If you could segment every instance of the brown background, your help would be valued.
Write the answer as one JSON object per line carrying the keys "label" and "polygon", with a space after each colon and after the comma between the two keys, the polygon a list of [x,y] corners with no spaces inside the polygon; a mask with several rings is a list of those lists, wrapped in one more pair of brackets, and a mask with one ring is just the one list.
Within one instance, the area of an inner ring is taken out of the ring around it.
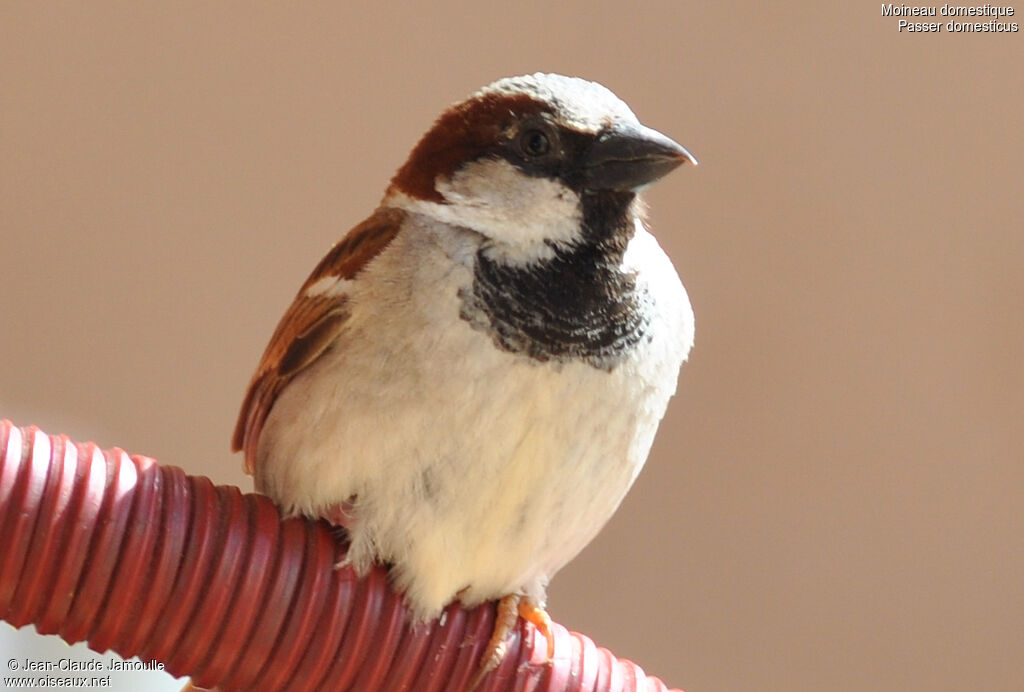
{"label": "brown background", "polygon": [[[243,389],[275,322],[324,249],[371,210],[406,152],[445,105],[499,76],[545,69],[603,81],[644,119],[693,149],[703,166],[678,172],[649,192],[655,230],[688,286],[697,316],[697,343],[648,465],[618,514],[596,541],[552,582],[553,617],[690,692],[757,690],[1024,690],[1024,324],[1023,168],[1024,34],[907,35],[873,3],[686,4],[666,1],[640,5],[624,2],[447,5],[405,10],[324,4],[241,10],[198,3],[39,6],[6,2],[0,10],[0,262],[4,300],[0,347],[0,416],[143,453],[225,482],[249,486],[226,445]],[[6,631],[0,648],[35,646]]]}

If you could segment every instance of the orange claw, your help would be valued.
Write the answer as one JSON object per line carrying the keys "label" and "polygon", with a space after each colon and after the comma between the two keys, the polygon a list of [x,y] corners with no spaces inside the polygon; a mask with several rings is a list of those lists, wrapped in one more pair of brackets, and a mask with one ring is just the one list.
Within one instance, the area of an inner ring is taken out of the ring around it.
{"label": "orange claw", "polygon": [[471,683],[469,690],[474,690],[488,673],[498,667],[507,652],[507,638],[514,628],[519,616],[533,625],[547,640],[547,661],[552,660],[554,653],[554,637],[552,631],[552,622],[546,611],[519,594],[509,594],[498,601],[495,623],[492,635],[482,655],[478,670]]}
{"label": "orange claw", "polygon": [[518,606],[518,612],[521,617],[534,625],[538,632],[542,634],[545,638],[547,643],[547,660],[550,661],[554,655],[554,638],[552,630],[552,622],[550,617],[544,609],[532,603],[528,600],[524,598],[519,601]]}

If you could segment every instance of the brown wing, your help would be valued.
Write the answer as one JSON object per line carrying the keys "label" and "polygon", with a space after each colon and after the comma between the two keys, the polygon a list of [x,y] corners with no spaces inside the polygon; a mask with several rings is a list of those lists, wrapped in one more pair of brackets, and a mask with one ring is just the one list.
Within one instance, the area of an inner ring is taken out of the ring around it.
{"label": "brown wing", "polygon": [[278,325],[264,353],[244,399],[232,439],[232,451],[245,450],[244,468],[247,473],[253,473],[260,433],[267,417],[279,394],[295,375],[315,361],[335,341],[347,317],[347,295],[323,290],[306,293],[310,287],[324,280],[350,280],[356,277],[365,265],[382,251],[397,234],[405,213],[399,210],[382,208],[354,228],[327,253],[303,285],[298,294]]}

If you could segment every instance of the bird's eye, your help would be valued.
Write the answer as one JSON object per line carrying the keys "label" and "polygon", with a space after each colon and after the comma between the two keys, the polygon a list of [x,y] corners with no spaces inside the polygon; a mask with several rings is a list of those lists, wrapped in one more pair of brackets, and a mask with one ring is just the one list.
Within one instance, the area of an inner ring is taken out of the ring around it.
{"label": "bird's eye", "polygon": [[551,144],[548,136],[541,129],[531,129],[524,132],[520,138],[520,147],[523,153],[529,157],[534,158],[543,156],[549,152],[551,148]]}

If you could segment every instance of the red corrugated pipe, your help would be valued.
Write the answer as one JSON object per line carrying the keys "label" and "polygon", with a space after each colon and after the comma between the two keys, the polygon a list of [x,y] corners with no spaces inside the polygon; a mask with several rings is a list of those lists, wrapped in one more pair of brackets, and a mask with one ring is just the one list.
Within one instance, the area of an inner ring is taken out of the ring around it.
{"label": "red corrugated pipe", "polygon": [[[105,450],[2,420],[0,430],[0,618],[17,627],[32,623],[40,633],[55,634],[72,643],[84,640],[95,651],[159,661],[175,676],[189,675],[197,685],[225,690],[463,690],[473,675],[496,616],[493,603],[467,610],[453,603],[436,622],[412,627],[400,596],[391,591],[380,567],[360,581],[349,568],[335,569],[345,550],[325,523],[283,518],[269,499],[237,490],[118,449]],[[480,691],[595,692],[666,691],[665,685],[630,661],[619,659],[584,636],[554,624],[555,656],[548,665],[544,640],[520,620],[503,663],[482,681]]]}

